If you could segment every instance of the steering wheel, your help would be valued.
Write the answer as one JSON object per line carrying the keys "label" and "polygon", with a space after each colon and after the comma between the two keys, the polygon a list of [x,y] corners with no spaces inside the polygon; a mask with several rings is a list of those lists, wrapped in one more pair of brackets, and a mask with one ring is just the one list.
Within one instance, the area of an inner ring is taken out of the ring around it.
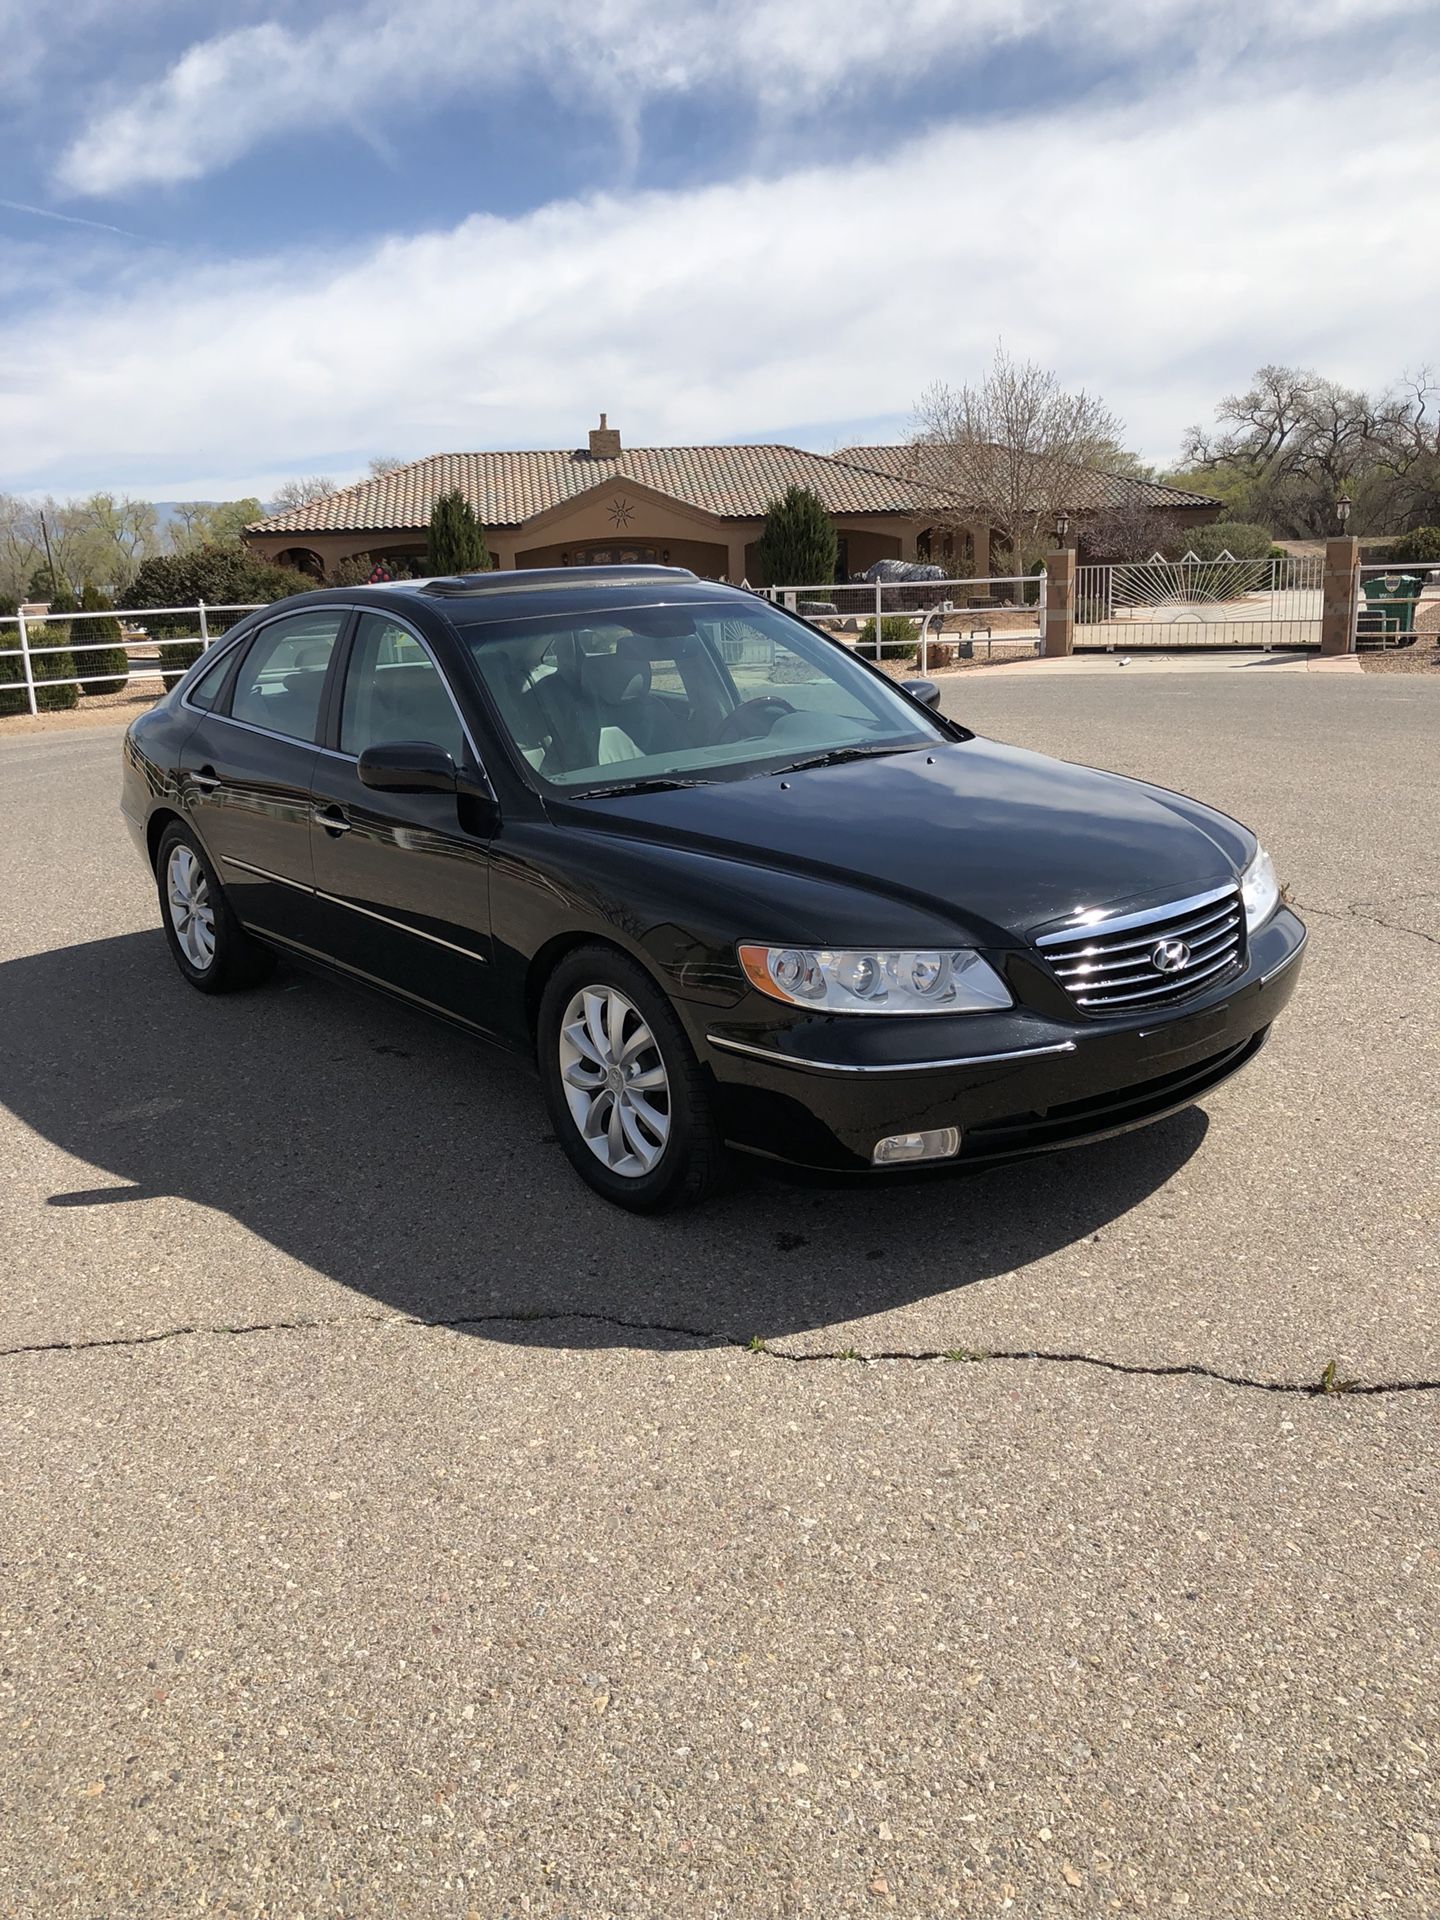
{"label": "steering wheel", "polygon": [[[736,706],[721,722],[714,736],[715,744],[730,743],[743,739],[763,737],[781,716],[795,712],[793,705],[781,696],[767,694],[749,699]],[[761,721],[767,712],[770,716],[767,724],[748,727],[748,720]]]}

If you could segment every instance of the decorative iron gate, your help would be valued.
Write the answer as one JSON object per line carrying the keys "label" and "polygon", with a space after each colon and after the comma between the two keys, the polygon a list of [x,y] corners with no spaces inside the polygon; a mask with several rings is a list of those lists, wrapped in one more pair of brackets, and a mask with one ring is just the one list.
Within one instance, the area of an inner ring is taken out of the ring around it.
{"label": "decorative iron gate", "polygon": [[1226,554],[1204,561],[1191,554],[1172,562],[1155,553],[1149,560],[1077,567],[1074,643],[1077,649],[1140,647],[1173,648],[1239,647],[1266,650],[1277,647],[1318,647],[1321,636],[1323,557],[1319,554],[1240,561]]}

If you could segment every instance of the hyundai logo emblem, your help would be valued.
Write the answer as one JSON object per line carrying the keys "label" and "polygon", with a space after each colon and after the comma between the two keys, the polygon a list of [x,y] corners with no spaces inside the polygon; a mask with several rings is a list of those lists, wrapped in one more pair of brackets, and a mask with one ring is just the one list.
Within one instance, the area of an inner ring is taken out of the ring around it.
{"label": "hyundai logo emblem", "polygon": [[1168,975],[1176,974],[1184,970],[1190,962],[1191,954],[1188,945],[1181,939],[1173,938],[1160,941],[1151,952],[1151,961],[1156,971]]}

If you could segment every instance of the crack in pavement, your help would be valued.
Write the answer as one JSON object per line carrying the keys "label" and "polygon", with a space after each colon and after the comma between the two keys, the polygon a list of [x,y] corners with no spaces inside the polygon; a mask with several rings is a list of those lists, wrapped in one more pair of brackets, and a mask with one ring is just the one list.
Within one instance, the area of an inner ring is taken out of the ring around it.
{"label": "crack in pavement", "polygon": [[1322,907],[1295,900],[1285,902],[1302,913],[1334,918],[1348,918],[1414,937],[1431,945],[1440,946],[1440,936],[1421,929],[1386,919],[1377,913],[1363,911],[1375,907],[1378,903],[1366,901],[1350,903],[1338,908]]}
{"label": "crack in pavement", "polygon": [[794,1352],[770,1347],[760,1336],[745,1340],[724,1330],[637,1320],[585,1310],[513,1311],[430,1319],[394,1313],[355,1314],[230,1325],[182,1326],[139,1334],[44,1342],[0,1349],[0,1360],[41,1353],[69,1353],[138,1348],[190,1337],[236,1336],[322,1330],[359,1324],[450,1330],[482,1326],[577,1322],[640,1333],[667,1335],[750,1353],[757,1357],[792,1365],[894,1362],[979,1364],[1024,1362],[1086,1367],[1126,1377],[1195,1378],[1251,1391],[1305,1397],[1366,1397],[1440,1390],[1440,1378],[1368,1382],[1337,1379],[1332,1360],[1313,1381],[1267,1379],[1233,1373],[1198,1362],[1143,1363],[1074,1351],[1038,1349],[889,1349],[867,1352],[849,1349]]}

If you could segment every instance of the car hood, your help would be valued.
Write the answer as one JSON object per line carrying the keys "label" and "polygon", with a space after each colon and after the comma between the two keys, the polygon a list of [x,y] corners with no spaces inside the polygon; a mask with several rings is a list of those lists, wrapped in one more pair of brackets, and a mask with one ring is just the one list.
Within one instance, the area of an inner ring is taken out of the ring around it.
{"label": "car hood", "polygon": [[833,882],[919,906],[986,940],[1015,939],[1086,909],[1113,910],[1177,899],[1229,882],[1254,850],[1249,832],[1213,809],[1145,783],[975,737],[968,741],[806,771],[575,804],[572,815],[608,829]]}

